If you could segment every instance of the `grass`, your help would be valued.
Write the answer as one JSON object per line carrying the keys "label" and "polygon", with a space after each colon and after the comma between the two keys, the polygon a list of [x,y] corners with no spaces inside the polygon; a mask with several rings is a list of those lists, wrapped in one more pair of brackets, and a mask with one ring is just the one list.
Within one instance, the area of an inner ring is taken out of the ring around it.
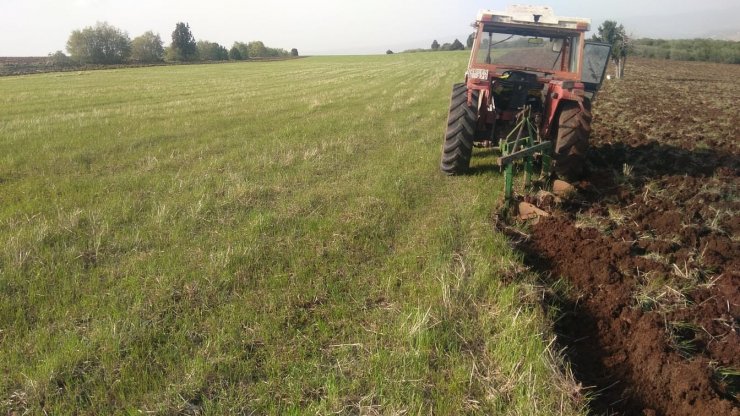
{"label": "grass", "polygon": [[[582,406],[558,369],[560,362],[549,349],[550,328],[545,316],[522,295],[535,278],[526,271],[511,283],[511,265],[522,263],[491,223],[503,186],[501,176],[485,168],[465,177],[445,178],[437,169],[450,85],[462,79],[467,57],[463,52],[369,57],[318,57],[286,62],[160,67],[0,78],[0,374],[0,408],[5,413],[102,414],[151,412],[165,414],[282,414],[317,413],[410,414],[582,414]],[[474,158],[480,166],[492,165],[492,159]]]}
{"label": "grass", "polygon": [[673,348],[682,356],[688,359],[695,355],[697,351],[696,340],[696,333],[701,329],[694,324],[687,322],[672,321],[667,323],[668,335],[669,341]]}
{"label": "grass", "polygon": [[738,395],[740,394],[740,370],[726,367],[719,367],[713,369],[715,375],[715,379],[725,386],[725,396],[731,399],[737,400]]}

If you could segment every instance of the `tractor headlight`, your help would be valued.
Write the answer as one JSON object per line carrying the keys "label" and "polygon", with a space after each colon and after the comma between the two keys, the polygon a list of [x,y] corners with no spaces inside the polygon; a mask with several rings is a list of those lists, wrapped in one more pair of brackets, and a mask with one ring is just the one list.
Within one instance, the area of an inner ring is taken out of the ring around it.
{"label": "tractor headlight", "polygon": [[473,79],[483,80],[484,81],[488,80],[489,75],[489,71],[485,69],[470,69],[469,72],[469,77]]}

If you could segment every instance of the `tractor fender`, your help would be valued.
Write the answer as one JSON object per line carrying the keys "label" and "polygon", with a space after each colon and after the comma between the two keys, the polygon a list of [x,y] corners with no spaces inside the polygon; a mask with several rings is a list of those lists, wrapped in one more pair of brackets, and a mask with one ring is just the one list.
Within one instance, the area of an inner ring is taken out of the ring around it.
{"label": "tractor fender", "polygon": [[570,81],[554,81],[549,84],[546,94],[545,101],[545,122],[543,128],[543,137],[549,137],[558,118],[562,106],[565,101],[574,101],[578,103],[582,111],[588,112],[583,103],[584,99],[584,93],[583,84]]}

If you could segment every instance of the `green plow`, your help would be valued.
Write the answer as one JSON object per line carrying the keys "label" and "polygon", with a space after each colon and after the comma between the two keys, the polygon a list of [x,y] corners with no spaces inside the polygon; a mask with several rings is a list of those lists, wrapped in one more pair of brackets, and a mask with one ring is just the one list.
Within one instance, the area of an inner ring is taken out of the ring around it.
{"label": "green plow", "polygon": [[510,209],[515,201],[514,184],[515,165],[519,164],[523,165],[524,178],[522,194],[533,191],[534,160],[536,154],[541,154],[542,160],[542,167],[539,178],[538,184],[546,189],[550,187],[550,170],[552,163],[552,142],[542,139],[531,117],[531,106],[526,106],[517,115],[517,123],[506,138],[501,138],[499,147],[501,155],[496,161],[504,172],[505,184],[504,197],[505,209]]}

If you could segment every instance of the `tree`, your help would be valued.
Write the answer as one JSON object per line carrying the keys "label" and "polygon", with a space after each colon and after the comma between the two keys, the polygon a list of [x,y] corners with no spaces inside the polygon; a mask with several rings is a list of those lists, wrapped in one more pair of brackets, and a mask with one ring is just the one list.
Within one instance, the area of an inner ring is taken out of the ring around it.
{"label": "tree", "polygon": [[431,45],[431,49],[434,51],[435,51],[439,50],[440,46],[440,45],[437,40],[434,40]]}
{"label": "tree", "polygon": [[231,51],[235,50],[239,52],[238,56],[240,57],[238,58],[232,57],[232,59],[239,60],[245,60],[249,58],[249,49],[248,44],[241,42],[234,42],[234,43],[230,52],[230,57],[232,56]]}
{"label": "tree", "polygon": [[387,55],[391,55],[395,53],[391,50],[389,48],[386,52]]}
{"label": "tree", "polygon": [[76,30],[72,32],[67,42],[66,48],[73,59],[81,63],[104,64],[116,64],[124,62],[129,58],[131,51],[131,41],[128,34],[115,27],[110,25],[106,22],[101,23],[99,22],[93,27],[87,27],[81,30]]}
{"label": "tree", "polygon": [[228,60],[229,56],[229,53],[227,49],[218,43],[201,40],[197,42],[196,46],[197,50],[197,54],[199,59],[205,61],[219,61]]}
{"label": "tree", "polygon": [[262,41],[253,41],[248,44],[248,48],[249,56],[254,58],[257,57],[268,57],[267,49]]}
{"label": "tree", "polygon": [[250,43],[236,42],[235,41],[229,53],[232,60],[236,56],[236,50],[238,50],[241,59],[256,58],[289,57],[287,56],[298,56],[298,50],[294,48],[290,52],[284,49],[276,48],[272,48],[265,46],[263,42],[259,41],[248,42]]}
{"label": "tree", "polygon": [[454,51],[457,50],[465,50],[465,46],[457,39],[455,39],[450,48],[450,50]]}
{"label": "tree", "polygon": [[593,39],[597,41],[608,43],[612,45],[611,58],[616,66],[616,78],[621,79],[624,74],[624,69],[627,57],[631,52],[631,42],[625,31],[624,26],[612,20],[606,20],[598,29],[598,35],[594,34]]}
{"label": "tree", "polygon": [[132,41],[131,54],[131,60],[136,62],[149,63],[162,61],[164,57],[164,51],[163,42],[159,34],[156,34],[151,31],[147,31],[142,35],[136,38]]}
{"label": "tree", "polygon": [[293,57],[298,57],[299,55],[298,50],[295,48],[293,48],[292,50],[291,48],[290,55]]}
{"label": "tree", "polygon": [[269,57],[286,57],[290,56],[290,52],[284,49],[278,48],[274,48],[266,47],[266,56]]}
{"label": "tree", "polygon": [[473,46],[475,38],[475,33],[471,33],[467,39],[467,40],[466,44],[468,49],[471,49]]}
{"label": "tree", "polygon": [[188,23],[178,22],[175,29],[172,33],[172,43],[169,49],[168,59],[178,61],[187,61],[194,60],[197,56],[197,46]]}
{"label": "tree", "polygon": [[234,47],[232,47],[229,51],[229,59],[232,60],[242,60],[242,57],[240,52],[238,48]]}

